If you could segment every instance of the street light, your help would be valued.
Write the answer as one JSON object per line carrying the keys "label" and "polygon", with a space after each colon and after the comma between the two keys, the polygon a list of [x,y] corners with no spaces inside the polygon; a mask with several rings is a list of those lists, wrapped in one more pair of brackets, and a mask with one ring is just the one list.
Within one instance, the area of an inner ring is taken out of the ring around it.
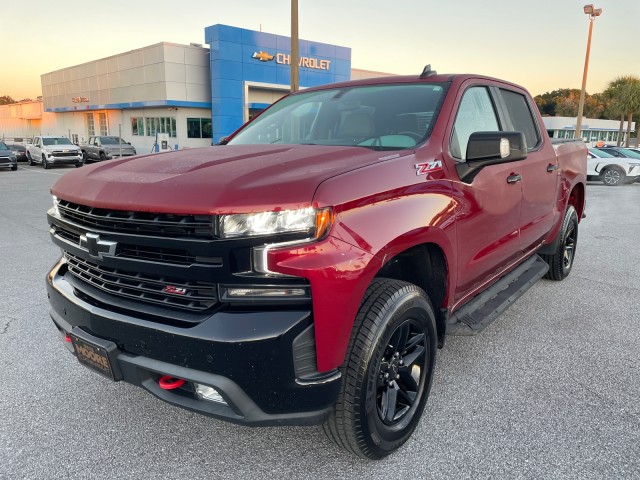
{"label": "street light", "polygon": [[591,41],[594,19],[602,14],[602,8],[594,8],[593,4],[588,4],[583,7],[584,13],[589,16],[590,23],[587,46],[582,83],[577,120],[575,138],[581,138],[581,132],[582,120],[585,96],[587,75],[588,71]]}
{"label": "street light", "polygon": [[291,0],[291,49],[290,72],[290,91],[295,92],[299,90],[299,63],[298,40],[299,42],[298,33],[298,0]]}

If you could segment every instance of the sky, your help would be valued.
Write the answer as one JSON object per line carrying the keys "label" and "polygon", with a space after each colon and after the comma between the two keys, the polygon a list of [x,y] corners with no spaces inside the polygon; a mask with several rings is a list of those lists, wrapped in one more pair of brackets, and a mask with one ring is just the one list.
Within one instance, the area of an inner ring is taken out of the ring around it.
{"label": "sky", "polygon": [[[588,16],[583,13],[584,0],[539,0],[535,3],[516,0],[319,0],[299,0],[299,35],[302,39],[345,46],[352,48],[352,68],[402,74],[419,74],[427,63],[440,73],[474,73],[494,76],[522,85],[535,95],[561,88],[581,88],[589,25]],[[150,2],[111,0],[98,3],[92,0],[5,0],[2,10],[2,31],[0,46],[4,59],[0,82],[0,96],[9,95],[16,100],[41,96],[40,75],[46,73],[164,41],[182,44],[204,43],[204,27],[221,24],[289,36],[291,0],[191,0],[187,2],[162,0]],[[602,0],[594,6],[604,9],[602,15],[595,19],[586,92],[595,93],[603,91],[609,82],[621,75],[640,75],[640,46],[637,34],[640,28],[640,0]]]}

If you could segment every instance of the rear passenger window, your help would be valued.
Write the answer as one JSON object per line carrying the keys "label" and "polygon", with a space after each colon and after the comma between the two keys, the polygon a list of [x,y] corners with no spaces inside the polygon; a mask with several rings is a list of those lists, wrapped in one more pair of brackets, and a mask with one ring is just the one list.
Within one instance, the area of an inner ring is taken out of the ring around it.
{"label": "rear passenger window", "polygon": [[501,93],[514,126],[515,131],[520,131],[524,133],[526,139],[528,151],[533,149],[540,143],[540,138],[536,128],[534,119],[526,100],[525,96],[512,91],[501,89]]}

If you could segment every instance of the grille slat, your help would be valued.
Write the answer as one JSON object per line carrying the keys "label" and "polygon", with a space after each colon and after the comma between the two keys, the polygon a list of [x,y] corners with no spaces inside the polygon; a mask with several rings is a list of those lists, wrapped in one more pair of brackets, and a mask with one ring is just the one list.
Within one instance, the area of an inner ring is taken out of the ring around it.
{"label": "grille slat", "polygon": [[[95,264],[69,253],[65,252],[69,272],[77,278],[95,287],[111,294],[155,304],[197,312],[203,311],[215,305],[217,301],[217,285],[212,283],[184,281],[157,276],[125,271]],[[173,289],[184,289],[184,294],[171,293],[163,290],[167,287],[173,287]]]}
{"label": "grille slat", "polygon": [[61,216],[75,223],[80,226],[114,232],[157,236],[166,237],[214,239],[214,228],[215,224],[213,216],[199,215],[181,215],[111,210],[90,207],[77,204],[60,199],[58,206]]}

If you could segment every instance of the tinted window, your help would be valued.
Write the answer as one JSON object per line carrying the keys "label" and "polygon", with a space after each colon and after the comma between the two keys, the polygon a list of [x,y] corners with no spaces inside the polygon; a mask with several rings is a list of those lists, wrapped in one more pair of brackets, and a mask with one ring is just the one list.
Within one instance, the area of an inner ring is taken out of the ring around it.
{"label": "tinted window", "polygon": [[501,92],[514,127],[515,131],[520,131],[524,133],[526,139],[528,150],[535,148],[538,144],[540,140],[533,117],[526,100],[525,96],[508,90],[501,90]]}
{"label": "tinted window", "polygon": [[499,131],[500,129],[494,107],[486,87],[472,87],[465,92],[461,101],[457,114],[450,142],[450,152],[453,157],[463,160],[466,159],[466,151],[469,138],[472,133],[482,131]]}

